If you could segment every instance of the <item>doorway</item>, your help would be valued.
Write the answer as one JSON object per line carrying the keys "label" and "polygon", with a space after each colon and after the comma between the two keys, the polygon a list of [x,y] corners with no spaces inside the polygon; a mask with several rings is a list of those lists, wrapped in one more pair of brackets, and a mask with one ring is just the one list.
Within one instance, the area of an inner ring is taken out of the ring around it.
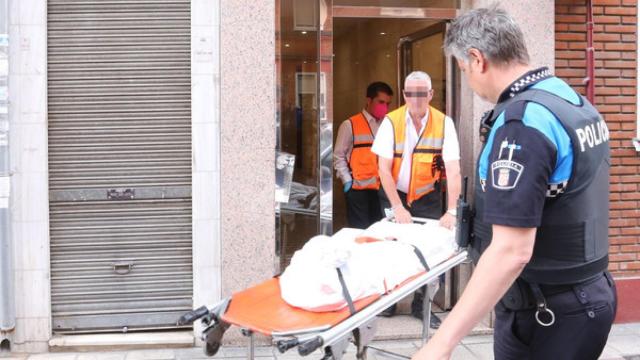
{"label": "doorway", "polygon": [[[366,100],[365,96],[367,85],[375,81],[381,81],[390,85],[395,93],[390,111],[403,104],[402,89],[404,78],[412,71],[419,70],[427,72],[431,77],[435,95],[430,105],[447,112],[447,88],[447,72],[446,59],[442,48],[446,24],[443,20],[417,19],[353,18],[334,18],[333,65],[334,81],[333,85],[334,111],[333,133],[335,141],[339,127],[342,122],[363,109]],[[333,231],[346,227],[346,207],[340,180],[334,176],[333,181]]]}
{"label": "doorway", "polygon": [[299,249],[314,235],[323,234],[329,235],[347,225],[342,185],[335,175],[333,164],[333,145],[339,124],[364,107],[366,86],[372,81],[383,81],[391,85],[396,96],[393,109],[402,104],[401,87],[405,75],[414,70],[423,70],[431,75],[436,96],[431,104],[452,116],[456,107],[453,95],[457,87],[451,68],[442,51],[442,44],[447,21],[456,17],[459,0],[278,0],[276,4],[276,78],[277,82],[276,127],[276,250],[281,271],[285,268],[294,252]]}

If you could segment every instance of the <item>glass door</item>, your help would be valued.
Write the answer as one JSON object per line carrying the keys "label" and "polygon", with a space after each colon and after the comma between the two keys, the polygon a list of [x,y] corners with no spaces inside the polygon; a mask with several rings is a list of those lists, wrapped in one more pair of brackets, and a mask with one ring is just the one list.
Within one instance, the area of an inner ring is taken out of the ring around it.
{"label": "glass door", "polygon": [[[307,240],[320,233],[330,234],[332,221],[332,113],[331,100],[332,77],[331,66],[331,3],[325,0],[281,0],[276,2],[277,11],[276,34],[277,117],[276,182],[276,247],[282,269],[288,264],[293,253],[304,245]],[[282,181],[290,174],[292,181]],[[285,171],[287,166],[292,175]]]}

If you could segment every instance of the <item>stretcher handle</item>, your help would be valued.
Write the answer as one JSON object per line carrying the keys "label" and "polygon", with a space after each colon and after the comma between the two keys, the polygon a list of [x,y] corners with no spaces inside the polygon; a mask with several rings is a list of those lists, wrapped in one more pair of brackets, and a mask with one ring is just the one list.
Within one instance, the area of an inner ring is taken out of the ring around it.
{"label": "stretcher handle", "polygon": [[298,345],[300,340],[296,339],[289,339],[287,340],[281,340],[277,342],[277,347],[280,353],[284,353],[288,350]]}
{"label": "stretcher handle", "polygon": [[201,307],[192,311],[188,312],[180,317],[177,323],[179,326],[184,325],[191,324],[197,320],[207,315],[208,315],[209,311],[207,307],[205,306],[201,306]]}
{"label": "stretcher handle", "polygon": [[304,356],[305,356],[313,352],[323,345],[323,339],[319,336],[316,337],[308,340],[302,343],[298,346],[298,351],[299,355]]}

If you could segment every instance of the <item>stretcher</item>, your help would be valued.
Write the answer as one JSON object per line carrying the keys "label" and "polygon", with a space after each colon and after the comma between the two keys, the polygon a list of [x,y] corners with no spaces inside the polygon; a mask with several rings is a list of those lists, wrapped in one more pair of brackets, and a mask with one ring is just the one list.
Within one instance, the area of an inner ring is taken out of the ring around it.
{"label": "stretcher", "polygon": [[[355,301],[349,307],[338,311],[326,312],[311,312],[287,304],[281,297],[278,277],[274,278],[235,294],[210,307],[203,306],[182,316],[178,321],[178,325],[185,325],[200,320],[203,326],[202,337],[205,355],[214,356],[220,348],[225,331],[232,326],[239,327],[248,339],[248,359],[254,359],[254,334],[258,333],[271,337],[273,344],[280,353],[296,348],[300,356],[306,356],[320,349],[324,360],[339,360],[350,343],[356,345],[356,355],[358,359],[366,359],[368,351],[374,351],[380,356],[399,359],[408,359],[408,357],[378,349],[369,345],[373,339],[376,331],[376,316],[392,305],[424,286],[439,279],[442,274],[467,260],[467,252],[460,249],[445,261],[408,279],[384,295],[374,295]],[[432,293],[424,296],[422,327],[422,342],[428,341]]]}

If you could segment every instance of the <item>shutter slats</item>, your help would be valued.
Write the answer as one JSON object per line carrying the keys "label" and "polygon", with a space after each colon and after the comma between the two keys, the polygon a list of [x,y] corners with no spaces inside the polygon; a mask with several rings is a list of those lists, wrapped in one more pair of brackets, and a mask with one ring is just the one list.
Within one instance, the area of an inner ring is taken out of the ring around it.
{"label": "shutter slats", "polygon": [[174,327],[177,315],[192,308],[191,122],[190,35],[190,0],[48,0],[48,85],[51,290],[54,332],[74,333],[162,328]]}

